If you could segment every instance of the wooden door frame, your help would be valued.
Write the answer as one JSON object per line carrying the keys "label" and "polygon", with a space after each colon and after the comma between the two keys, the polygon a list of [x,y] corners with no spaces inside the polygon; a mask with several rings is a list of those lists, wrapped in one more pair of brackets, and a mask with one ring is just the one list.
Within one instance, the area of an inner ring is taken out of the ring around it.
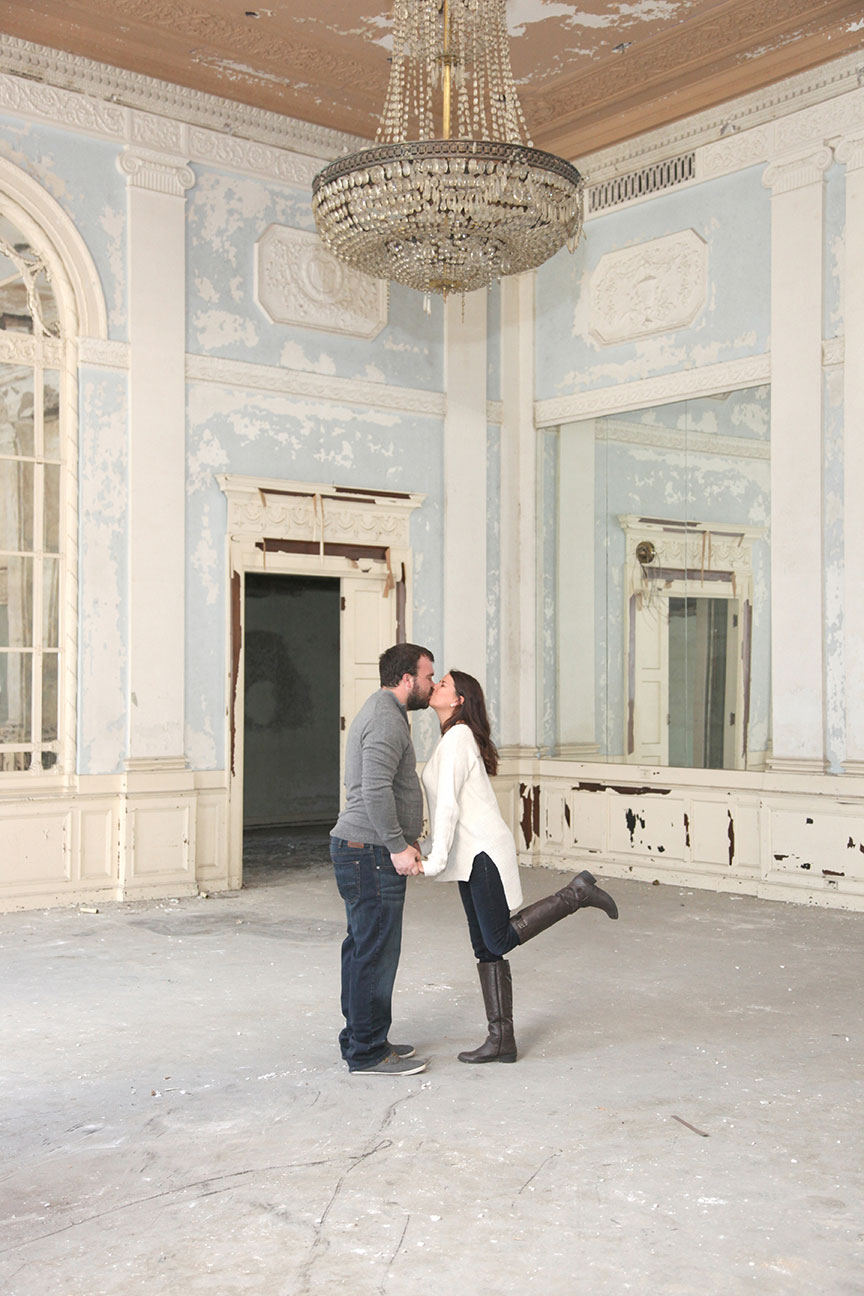
{"label": "wooden door frame", "polygon": [[228,501],[226,537],[227,586],[226,611],[227,677],[225,745],[227,756],[227,875],[229,889],[242,887],[243,832],[245,579],[247,572],[328,577],[340,580],[343,576],[379,581],[384,577],[393,600],[397,639],[411,636],[413,554],[409,538],[410,515],[426,498],[421,494],[219,474],[217,480]]}

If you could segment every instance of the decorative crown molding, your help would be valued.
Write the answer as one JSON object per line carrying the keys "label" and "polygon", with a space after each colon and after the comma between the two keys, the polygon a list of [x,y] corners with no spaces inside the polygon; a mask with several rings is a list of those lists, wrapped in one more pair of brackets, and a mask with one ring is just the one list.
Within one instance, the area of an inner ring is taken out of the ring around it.
{"label": "decorative crown molding", "polygon": [[122,174],[126,175],[130,186],[149,190],[172,196],[182,197],[195,183],[195,174],[186,163],[175,157],[126,146],[117,159],[117,165]]}
{"label": "decorative crown molding", "polygon": [[[790,132],[801,127],[809,141],[830,138],[838,110],[831,103],[846,96],[841,115],[863,121],[861,78],[862,54],[852,53],[682,120],[651,131],[620,144],[574,159],[589,183],[594,184],[690,150],[698,150],[696,183],[701,179],[767,160],[772,152],[792,148],[795,142],[784,136],[783,143],[775,143],[775,125],[778,119],[788,121]],[[818,114],[806,111],[825,105],[827,134],[822,135]],[[703,148],[711,151],[704,164],[700,155]],[[767,134],[753,132],[762,127],[769,127]]]}
{"label": "decorative crown molding", "polygon": [[368,380],[339,377],[207,356],[188,354],[186,360],[186,375],[188,380],[220,383],[243,389],[276,392],[292,396],[337,402],[342,404],[400,411],[443,418],[446,410],[446,399],[442,393],[376,383]]}
{"label": "decorative crown molding", "polygon": [[99,123],[102,118],[116,137],[124,135],[123,110],[132,109],[232,136],[270,144],[283,151],[293,151],[326,161],[365,146],[370,141],[213,95],[211,95],[4,35],[0,39],[0,71],[27,79],[19,84],[23,101],[34,104],[41,97],[52,104],[62,103],[61,111],[68,112],[70,106],[56,97],[68,91],[98,102],[98,115],[92,102],[81,105],[81,127],[103,133]]}
{"label": "decorative crown molding", "polygon": [[770,164],[762,176],[762,183],[772,191],[772,197],[788,193],[810,185],[822,182],[825,173],[833,160],[833,151],[827,146],[786,159],[780,159]]}
{"label": "decorative crown molding", "polygon": [[546,427],[704,396],[770,383],[770,355],[766,353],[711,365],[693,368],[561,397],[547,399],[535,402],[535,426]]}

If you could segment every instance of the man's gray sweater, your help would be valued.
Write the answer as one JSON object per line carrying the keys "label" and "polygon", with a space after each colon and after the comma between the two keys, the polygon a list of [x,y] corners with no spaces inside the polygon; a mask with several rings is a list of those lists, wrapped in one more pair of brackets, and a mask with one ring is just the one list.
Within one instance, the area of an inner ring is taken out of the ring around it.
{"label": "man's gray sweater", "polygon": [[383,846],[392,854],[399,854],[419,838],[423,819],[422,791],[416,772],[416,759],[405,709],[389,689],[382,688],[365,702],[350,726],[346,745],[345,768],[346,805],[332,831],[333,837]]}

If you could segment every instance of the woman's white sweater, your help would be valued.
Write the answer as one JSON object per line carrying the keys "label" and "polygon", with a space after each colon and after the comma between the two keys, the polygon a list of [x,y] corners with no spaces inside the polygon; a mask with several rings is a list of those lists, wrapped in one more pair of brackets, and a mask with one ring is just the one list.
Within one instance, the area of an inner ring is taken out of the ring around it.
{"label": "woman's white sweater", "polygon": [[425,874],[446,881],[468,881],[476,854],[484,852],[494,861],[499,871],[510,910],[521,906],[522,898],[514,839],[502,817],[474,736],[467,725],[458,722],[444,734],[423,771],[422,779],[428,803],[431,834],[421,845]]}

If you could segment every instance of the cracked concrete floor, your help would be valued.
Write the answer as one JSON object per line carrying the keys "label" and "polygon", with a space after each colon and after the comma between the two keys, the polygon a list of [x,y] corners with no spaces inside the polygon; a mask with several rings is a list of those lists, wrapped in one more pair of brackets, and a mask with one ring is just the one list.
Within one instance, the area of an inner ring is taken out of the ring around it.
{"label": "cracked concrete floor", "polygon": [[[512,955],[520,1063],[467,1068],[454,1055],[482,1038],[479,994],[456,888],[421,880],[410,884],[393,1035],[432,1057],[428,1073],[413,1078],[349,1077],[337,1056],[337,973],[343,914],[322,847],[312,844],[283,861],[265,853],[243,892],[202,899],[8,915],[0,919],[0,972],[4,988],[0,1288],[8,1296],[218,1296],[350,1292],[355,1296],[427,1296],[434,1292],[579,1294],[864,1293],[862,916],[629,882],[610,883],[623,913],[617,925],[596,912],[579,913]],[[522,875],[527,901],[562,883],[562,874],[533,869]]]}

